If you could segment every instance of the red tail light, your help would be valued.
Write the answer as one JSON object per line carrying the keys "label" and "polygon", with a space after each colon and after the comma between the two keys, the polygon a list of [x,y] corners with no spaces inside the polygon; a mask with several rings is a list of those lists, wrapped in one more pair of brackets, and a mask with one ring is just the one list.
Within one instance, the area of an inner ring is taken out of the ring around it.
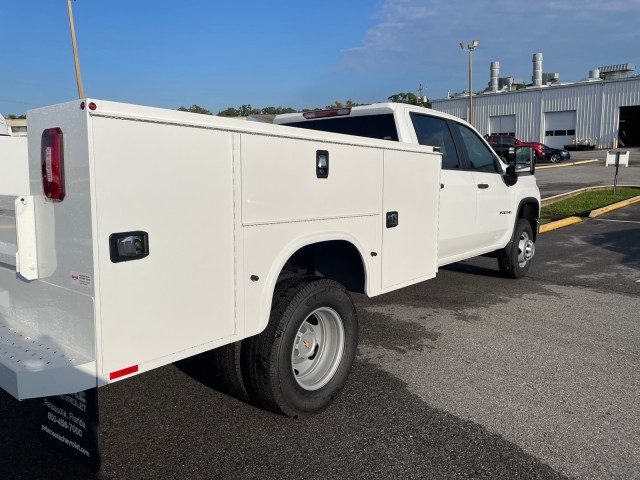
{"label": "red tail light", "polygon": [[41,144],[41,161],[44,195],[51,200],[58,201],[62,201],[65,196],[64,167],[63,136],[61,128],[52,128],[44,131],[42,135]]}

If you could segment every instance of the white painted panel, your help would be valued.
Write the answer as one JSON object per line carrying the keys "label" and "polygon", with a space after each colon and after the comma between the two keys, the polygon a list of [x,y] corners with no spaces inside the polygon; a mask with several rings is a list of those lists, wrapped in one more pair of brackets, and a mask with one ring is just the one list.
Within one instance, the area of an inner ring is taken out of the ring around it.
{"label": "white painted panel", "polygon": [[27,195],[30,193],[29,178],[29,169],[27,143],[27,138],[23,137],[18,137],[0,136],[0,195]]}
{"label": "white painted panel", "polygon": [[[17,214],[19,222],[25,221],[18,230],[22,259],[37,262],[38,280],[24,281],[11,269],[0,267],[0,322],[18,341],[11,341],[2,347],[7,354],[0,353],[0,387],[21,398],[50,395],[95,385],[96,334],[93,281],[83,285],[74,284],[71,272],[80,272],[93,280],[91,205],[87,140],[86,113],[80,111],[78,101],[28,112],[31,134],[28,138],[29,149],[28,176],[22,171],[16,180],[27,179],[31,183],[18,189],[31,191],[32,196],[26,197],[28,208],[26,212],[22,206],[5,215],[5,220]],[[43,199],[41,174],[40,143],[42,130],[53,126],[61,128],[64,136],[66,198],[61,202],[53,202]],[[8,359],[16,350],[23,352],[30,342],[38,342],[33,347],[33,353],[45,346],[56,352],[64,352],[59,361],[47,360],[46,348],[42,353],[15,364]],[[15,164],[20,170],[23,166],[23,159]],[[1,206],[7,209],[5,196]],[[37,255],[31,255],[37,246]]]}
{"label": "white painted panel", "polygon": [[[244,294],[245,324],[245,336],[259,334],[265,327],[269,317],[271,305],[271,297],[278,275],[288,258],[304,246],[325,241],[345,241],[350,243],[360,252],[365,270],[367,295],[372,296],[380,294],[380,256],[371,256],[370,252],[380,252],[380,236],[381,214],[366,216],[357,216],[313,221],[255,225],[243,227],[244,249],[244,272],[240,280]],[[252,276],[258,277],[258,281],[251,281]],[[381,182],[377,188],[383,188]],[[378,210],[383,206],[379,203]]]}
{"label": "white painted panel", "polygon": [[[437,267],[438,217],[440,181],[440,157],[432,154],[421,154],[386,151],[384,161],[384,191],[382,225],[383,232],[382,259],[382,288],[386,289],[421,279],[435,276]],[[386,228],[386,216],[388,212],[398,212],[398,225],[393,228]]]}
{"label": "white painted panel", "polygon": [[571,111],[553,112],[548,112],[545,114],[546,126],[546,130],[567,129],[575,129],[576,123],[576,112],[572,110]]}
{"label": "white painted panel", "polygon": [[[575,129],[576,131],[576,111],[570,109],[569,111],[549,112],[545,113],[545,144],[553,148],[561,148],[572,143],[576,138]],[[565,132],[564,136],[561,132]]]}
{"label": "white painted panel", "polygon": [[[285,141],[277,137],[243,134],[241,138],[242,160],[242,220],[244,225],[368,214],[376,213],[378,207],[381,203],[382,151],[378,149],[316,141],[289,139]],[[329,178],[316,178],[316,153],[319,149],[329,152]]]}
{"label": "white painted panel", "polygon": [[510,135],[515,136],[516,126],[516,119],[515,115],[499,115],[490,117],[490,135]]}
{"label": "white painted panel", "polygon": [[[108,373],[165,356],[230,335],[234,332],[234,225],[233,202],[233,133],[160,123],[93,117],[95,192],[98,212],[97,225],[99,251],[103,360],[103,372]],[[138,260],[112,264],[109,255],[109,236],[115,232],[143,231],[149,234],[149,256]]]}
{"label": "white painted panel", "polygon": [[474,230],[471,226],[475,225],[476,219],[477,186],[475,182],[471,171],[443,169],[441,173],[441,178],[439,228],[439,264],[444,265],[459,260],[468,249],[468,245],[474,242]]}

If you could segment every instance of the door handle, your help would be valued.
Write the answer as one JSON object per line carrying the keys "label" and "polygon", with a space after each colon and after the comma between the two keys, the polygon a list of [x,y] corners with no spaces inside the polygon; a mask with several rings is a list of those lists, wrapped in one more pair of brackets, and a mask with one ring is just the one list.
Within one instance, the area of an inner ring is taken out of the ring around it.
{"label": "door handle", "polygon": [[485,189],[489,188],[489,185],[487,184],[482,183],[477,185],[479,189]]}
{"label": "door handle", "polygon": [[397,211],[393,211],[391,212],[387,212],[386,217],[386,228],[393,228],[398,226],[399,220],[399,216]]}

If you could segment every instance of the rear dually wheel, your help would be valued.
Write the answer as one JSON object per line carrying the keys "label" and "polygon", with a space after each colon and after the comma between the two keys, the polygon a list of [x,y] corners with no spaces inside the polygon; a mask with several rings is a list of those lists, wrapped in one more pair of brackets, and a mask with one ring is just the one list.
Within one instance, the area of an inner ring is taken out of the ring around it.
{"label": "rear dually wheel", "polygon": [[292,417],[315,412],[323,409],[337,396],[344,386],[354,360],[357,346],[358,324],[355,308],[346,290],[337,282],[319,277],[302,277],[298,279],[286,279],[286,285],[276,287],[269,324],[261,334],[247,339],[242,352],[242,369],[245,385],[251,398],[266,409]]}

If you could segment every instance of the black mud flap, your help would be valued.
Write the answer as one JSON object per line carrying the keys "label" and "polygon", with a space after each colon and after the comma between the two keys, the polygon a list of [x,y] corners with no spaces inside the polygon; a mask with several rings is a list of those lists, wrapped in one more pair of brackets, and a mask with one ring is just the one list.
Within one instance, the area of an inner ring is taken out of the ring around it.
{"label": "black mud flap", "polygon": [[95,472],[99,471],[101,466],[101,457],[99,443],[99,418],[97,388],[87,390],[75,393],[42,398],[38,413],[39,429],[43,443],[70,458],[87,466]]}

